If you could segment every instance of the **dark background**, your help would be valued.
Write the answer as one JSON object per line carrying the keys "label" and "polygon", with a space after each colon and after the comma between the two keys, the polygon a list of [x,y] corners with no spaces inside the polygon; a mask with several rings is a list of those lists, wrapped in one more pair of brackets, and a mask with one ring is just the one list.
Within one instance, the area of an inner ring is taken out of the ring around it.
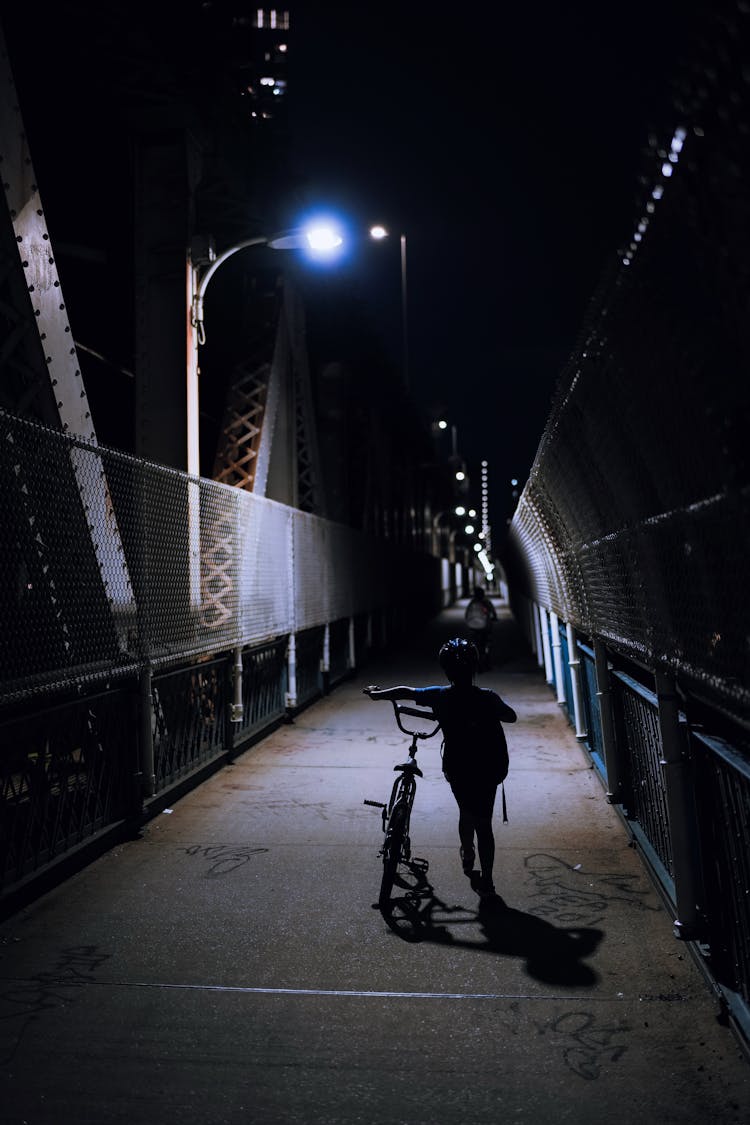
{"label": "dark background", "polygon": [[[130,129],[152,128],[161,115],[171,127],[183,117],[191,127],[226,130],[226,163],[236,160],[253,191],[228,198],[221,183],[214,192],[212,225],[220,246],[274,226],[291,227],[316,207],[338,214],[350,229],[350,251],[336,267],[308,280],[311,295],[350,316],[353,297],[376,351],[382,341],[395,369],[401,366],[401,285],[399,234],[407,235],[409,388],[426,421],[443,415],[454,427],[478,489],[480,459],[489,460],[493,524],[502,525],[509,513],[511,476],[524,482],[534,458],[558,377],[576,341],[587,307],[603,271],[634,233],[638,179],[651,133],[667,146],[676,124],[669,85],[700,18],[700,9],[668,0],[565,4],[448,6],[423,3],[290,4],[288,127],[269,146],[255,136],[246,148],[231,139],[243,113],[232,87],[233,50],[225,16],[243,5],[225,3],[174,5],[63,0],[59,4],[8,8],[2,16],[64,290],[86,292],[86,302],[69,302],[75,339],[107,358],[107,365],[84,354],[86,385],[102,423],[100,440],[128,447],[133,391]],[[387,244],[366,240],[366,226],[378,219],[394,232]],[[402,408],[384,380],[382,394]]]}
{"label": "dark background", "polygon": [[634,233],[636,185],[651,131],[667,146],[676,123],[670,109],[670,84],[677,59],[690,35],[689,11],[683,4],[634,2],[601,4],[586,1],[569,4],[438,6],[426,3],[295,6],[290,91],[292,154],[311,200],[349,215],[359,230],[378,219],[395,232],[391,245],[362,242],[346,267],[389,339],[395,362],[400,360],[400,273],[398,233],[406,233],[410,388],[429,415],[442,414],[457,426],[459,448],[471,465],[488,458],[494,507],[503,504],[511,476],[524,481],[534,457],[557,377],[573,347],[590,298],[605,268]]}

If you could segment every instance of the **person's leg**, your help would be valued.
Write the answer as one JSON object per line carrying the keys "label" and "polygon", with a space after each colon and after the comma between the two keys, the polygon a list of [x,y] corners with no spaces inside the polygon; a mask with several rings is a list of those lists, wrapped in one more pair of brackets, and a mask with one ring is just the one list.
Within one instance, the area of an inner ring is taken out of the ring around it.
{"label": "person's leg", "polygon": [[461,852],[462,864],[465,872],[469,873],[473,870],[475,854],[474,844],[475,828],[475,822],[473,816],[464,808],[459,805],[459,821],[458,828],[461,845]]}
{"label": "person's leg", "polygon": [[475,856],[474,838],[475,834],[475,824],[474,817],[466,800],[466,795],[460,783],[450,782],[451,788],[459,810],[458,832],[461,846],[461,858],[464,871],[469,875],[473,869]]}
{"label": "person's leg", "polygon": [[481,817],[474,821],[477,840],[477,847],[482,878],[482,886],[488,890],[494,887],[493,880],[493,871],[495,851],[495,843],[491,817]]}
{"label": "person's leg", "polygon": [[480,892],[488,894],[494,893],[493,871],[495,852],[495,842],[492,825],[492,818],[497,788],[495,784],[485,784],[477,794],[472,808],[481,873]]}

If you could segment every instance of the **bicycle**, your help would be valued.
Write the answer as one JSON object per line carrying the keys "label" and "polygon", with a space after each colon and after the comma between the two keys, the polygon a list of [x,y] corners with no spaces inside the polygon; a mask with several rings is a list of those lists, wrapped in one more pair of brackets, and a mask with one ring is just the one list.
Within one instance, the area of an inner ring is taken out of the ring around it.
{"label": "bicycle", "polygon": [[[385,803],[365,799],[363,804],[381,808],[384,839],[379,855],[383,857],[383,871],[378,902],[381,912],[389,912],[392,890],[400,864],[409,862],[411,858],[410,817],[416,793],[416,777],[424,777],[415,760],[419,741],[433,737],[441,727],[432,712],[405,706],[391,699],[397,724],[401,731],[412,739],[408,760],[395,766],[393,770],[399,774],[393,784],[389,801]],[[401,720],[402,714],[426,719],[436,724],[433,730],[426,732],[406,729]]]}

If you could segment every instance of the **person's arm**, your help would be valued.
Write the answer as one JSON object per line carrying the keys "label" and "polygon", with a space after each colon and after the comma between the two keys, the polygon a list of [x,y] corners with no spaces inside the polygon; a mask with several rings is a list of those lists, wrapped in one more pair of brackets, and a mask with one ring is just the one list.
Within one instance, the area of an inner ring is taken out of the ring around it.
{"label": "person's arm", "polygon": [[382,689],[374,685],[370,685],[362,690],[373,700],[384,700],[415,699],[416,693],[416,688],[409,686],[398,686]]}
{"label": "person's arm", "polygon": [[507,703],[498,696],[500,707],[498,716],[501,722],[506,723],[515,723],[517,719],[517,714]]}

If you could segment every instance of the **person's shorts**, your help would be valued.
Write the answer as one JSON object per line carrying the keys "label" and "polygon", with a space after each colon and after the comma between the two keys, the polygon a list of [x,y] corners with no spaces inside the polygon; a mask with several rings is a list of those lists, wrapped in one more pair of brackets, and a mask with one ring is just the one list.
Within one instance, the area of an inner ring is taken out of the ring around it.
{"label": "person's shorts", "polygon": [[465,811],[477,819],[491,819],[493,812],[497,789],[497,784],[493,782],[477,781],[476,776],[469,779],[454,778],[448,779],[452,791],[460,810]]}

